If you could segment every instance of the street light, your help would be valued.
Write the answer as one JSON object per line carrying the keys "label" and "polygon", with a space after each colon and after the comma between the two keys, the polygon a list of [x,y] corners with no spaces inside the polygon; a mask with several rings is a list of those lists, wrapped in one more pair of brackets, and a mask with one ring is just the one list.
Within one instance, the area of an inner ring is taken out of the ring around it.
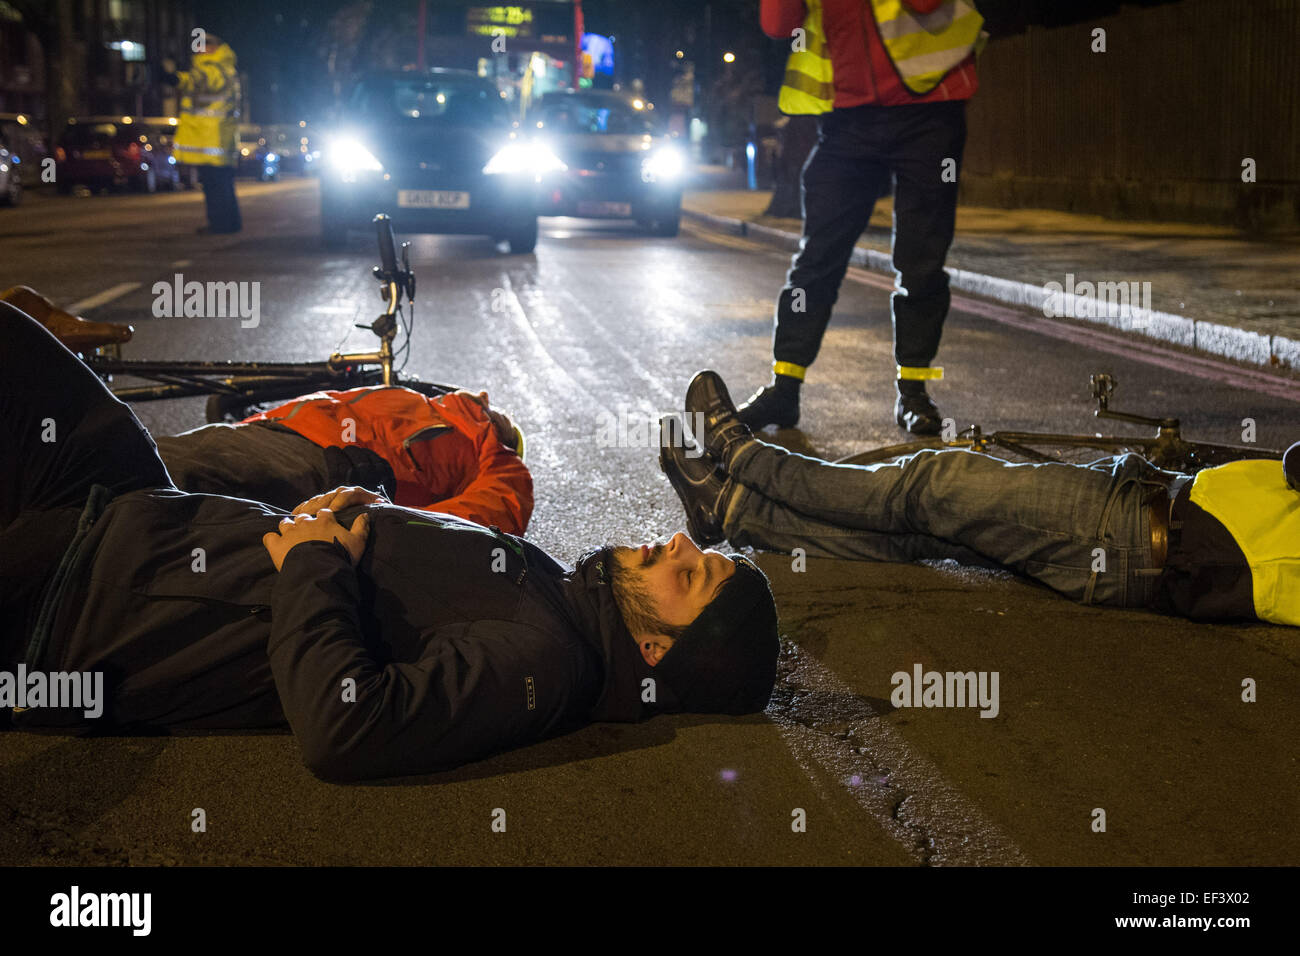
{"label": "street light", "polygon": [[723,54],[723,61],[727,63],[733,63],[736,58],[733,52],[728,51]]}

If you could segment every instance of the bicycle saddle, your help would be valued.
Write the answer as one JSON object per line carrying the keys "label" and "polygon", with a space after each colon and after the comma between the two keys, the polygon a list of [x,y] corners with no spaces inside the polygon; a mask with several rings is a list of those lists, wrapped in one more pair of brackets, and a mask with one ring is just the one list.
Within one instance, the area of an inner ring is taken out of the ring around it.
{"label": "bicycle saddle", "polygon": [[1300,442],[1296,442],[1288,448],[1283,457],[1283,467],[1285,478],[1289,487],[1300,492]]}
{"label": "bicycle saddle", "polygon": [[57,308],[52,301],[26,286],[14,286],[0,293],[0,301],[5,301],[18,308],[42,324],[67,347],[74,351],[86,351],[105,345],[125,343],[132,338],[134,329],[130,325],[89,321]]}

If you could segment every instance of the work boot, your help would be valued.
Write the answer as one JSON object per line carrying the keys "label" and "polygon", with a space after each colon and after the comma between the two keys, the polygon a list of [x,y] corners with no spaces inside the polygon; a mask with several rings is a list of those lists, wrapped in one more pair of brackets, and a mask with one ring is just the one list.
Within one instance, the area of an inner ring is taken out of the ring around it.
{"label": "work boot", "polygon": [[916,435],[936,435],[942,431],[942,419],[936,405],[926,392],[924,382],[900,379],[896,382],[898,394],[895,407],[895,417],[897,425]]}
{"label": "work boot", "polygon": [[99,346],[124,343],[132,338],[134,328],[129,325],[95,322],[78,317],[56,307],[53,302],[27,286],[14,286],[0,293],[0,301],[8,302],[39,322],[72,351],[88,351]]}
{"label": "work boot", "polygon": [[722,527],[722,519],[732,483],[718,468],[716,459],[708,454],[686,454],[702,450],[693,443],[689,444],[680,418],[674,414],[660,419],[660,447],[659,464],[685,509],[688,533],[697,544],[707,546],[721,542],[725,537]]}
{"label": "work boot", "polygon": [[773,382],[757,390],[738,410],[740,420],[753,430],[758,430],[770,424],[782,428],[791,428],[798,424],[799,416],[799,402],[800,380],[786,375],[774,374]]}
{"label": "work boot", "polygon": [[718,373],[711,370],[703,370],[695,375],[688,387],[685,400],[687,421],[698,426],[702,432],[694,437],[714,459],[728,472],[738,452],[755,442],[752,432],[739,416],[725,384]]}

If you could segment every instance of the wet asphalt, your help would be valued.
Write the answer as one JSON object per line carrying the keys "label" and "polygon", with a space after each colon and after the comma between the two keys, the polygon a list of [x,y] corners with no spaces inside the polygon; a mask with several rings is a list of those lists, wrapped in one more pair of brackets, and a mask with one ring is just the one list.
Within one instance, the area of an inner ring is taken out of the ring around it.
{"label": "wet asphalt", "polygon": [[[784,644],[779,687],[766,714],[747,717],[661,717],[641,725],[600,725],[440,775],[342,788],[313,779],[288,733],[93,739],[11,734],[0,736],[0,863],[505,864],[1295,864],[1300,861],[1295,734],[1299,721],[1300,633],[1264,625],[1209,626],[1145,613],[1082,608],[1007,574],[943,565],[881,565],[813,558],[800,573],[784,555],[758,554],[777,594]],[[529,537],[566,561],[601,542],[638,543],[684,527],[680,506],[656,464],[654,419],[679,408],[687,381],[702,366],[720,370],[738,399],[767,378],[772,303],[789,257],[758,243],[687,226],[677,239],[649,238],[624,225],[546,219],[536,255],[509,257],[481,239],[411,236],[420,294],[407,373],[482,390],[524,426],[537,496]],[[379,312],[371,236],[358,232],[346,253],[318,249],[314,181],[240,186],[246,228],[237,238],[198,236],[199,196],[45,198],[0,216],[0,283],[33,285],[67,307],[124,283],[140,283],[88,314],[136,325],[130,357],[318,360],[337,347],[369,349],[368,334],[350,326]],[[1180,416],[1190,436],[1237,442],[1248,417],[1262,446],[1300,440],[1300,387],[1294,379],[1267,378],[957,298],[940,355],[948,377],[931,390],[948,416],[989,426],[1092,432],[1088,374],[1106,369],[1120,381],[1115,407]],[[834,458],[904,439],[894,424],[887,278],[853,271],[804,392],[802,432],[776,436],[792,447]],[[178,272],[189,279],[260,282],[260,320],[152,318],[152,284]],[[926,670],[999,672],[999,716],[983,720],[976,709],[891,707],[891,676],[919,664]],[[140,405],[140,418],[159,433],[201,424],[200,401]],[[207,811],[207,833],[190,832],[193,808]],[[1258,683],[1258,702],[1240,700],[1246,677]],[[506,810],[507,832],[492,832],[494,810]],[[600,447],[613,426],[620,446]]]}

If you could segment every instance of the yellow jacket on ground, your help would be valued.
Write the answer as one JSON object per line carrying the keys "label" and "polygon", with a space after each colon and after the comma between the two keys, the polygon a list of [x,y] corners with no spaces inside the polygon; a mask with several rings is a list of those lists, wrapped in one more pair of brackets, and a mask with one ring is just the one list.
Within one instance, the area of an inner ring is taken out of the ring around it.
{"label": "yellow jacket on ground", "polygon": [[1287,485],[1281,464],[1271,460],[1246,460],[1204,470],[1197,475],[1189,499],[1220,522],[1232,536],[1243,553],[1250,568],[1255,613],[1261,620],[1300,627],[1300,494]]}
{"label": "yellow jacket on ground", "polygon": [[223,43],[214,49],[194,55],[191,69],[177,74],[181,116],[175,142],[175,154],[178,162],[193,165],[232,166],[237,164],[241,92],[235,53],[229,45]]}

